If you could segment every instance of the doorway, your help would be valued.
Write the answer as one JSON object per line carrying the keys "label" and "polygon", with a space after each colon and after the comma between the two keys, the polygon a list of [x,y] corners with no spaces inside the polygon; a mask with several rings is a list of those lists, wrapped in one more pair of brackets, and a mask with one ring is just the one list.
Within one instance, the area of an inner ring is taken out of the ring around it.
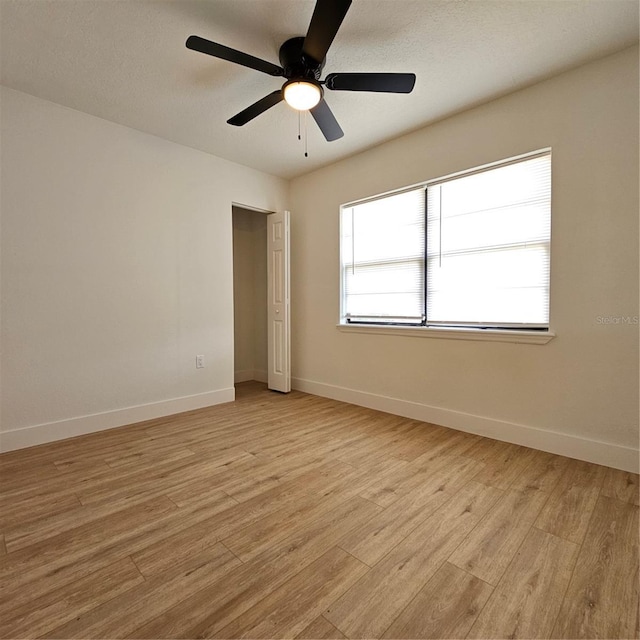
{"label": "doorway", "polygon": [[252,380],[268,383],[268,333],[267,294],[268,281],[267,270],[267,212],[251,210],[238,205],[232,205],[233,247],[233,289],[234,311],[234,383],[244,382]]}

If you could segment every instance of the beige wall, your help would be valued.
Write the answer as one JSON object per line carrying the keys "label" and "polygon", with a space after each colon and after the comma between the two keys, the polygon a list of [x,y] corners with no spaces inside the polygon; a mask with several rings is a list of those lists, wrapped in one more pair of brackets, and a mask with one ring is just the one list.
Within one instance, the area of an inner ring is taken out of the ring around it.
{"label": "beige wall", "polygon": [[[638,430],[638,325],[599,324],[598,316],[638,316],[638,51],[636,47],[474,109],[292,181],[292,352],[295,386],[313,392],[420,417],[457,427],[622,467],[637,466]],[[545,147],[553,148],[551,327],[558,336],[545,346],[344,333],[335,327],[339,317],[339,210],[340,204]]]}
{"label": "beige wall", "polygon": [[[267,210],[286,208],[288,184],[284,180],[3,87],[1,96],[2,298],[1,348],[2,352],[2,448],[17,447],[233,399],[233,311],[232,202]],[[195,369],[195,356],[205,355],[205,369]]]}
{"label": "beige wall", "polygon": [[265,213],[251,211],[233,206],[234,316],[234,359],[235,381],[257,380],[266,382],[267,371],[267,217]]}

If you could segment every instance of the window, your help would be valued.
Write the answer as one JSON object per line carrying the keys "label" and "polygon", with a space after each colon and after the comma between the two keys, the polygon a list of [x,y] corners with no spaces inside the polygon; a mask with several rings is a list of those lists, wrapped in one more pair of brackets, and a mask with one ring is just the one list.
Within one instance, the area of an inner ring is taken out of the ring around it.
{"label": "window", "polygon": [[342,321],[349,323],[507,329],[548,329],[549,299],[551,153],[544,151],[451,177],[435,180],[415,188],[343,206],[341,216]]}

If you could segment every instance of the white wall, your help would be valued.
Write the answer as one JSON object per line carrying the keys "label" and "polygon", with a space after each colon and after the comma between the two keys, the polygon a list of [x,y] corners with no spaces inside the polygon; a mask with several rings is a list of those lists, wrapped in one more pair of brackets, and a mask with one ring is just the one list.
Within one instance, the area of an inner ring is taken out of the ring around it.
{"label": "white wall", "polygon": [[235,382],[252,380],[267,382],[267,218],[266,214],[233,206],[234,320]]}
{"label": "white wall", "polygon": [[[285,209],[288,185],[284,180],[2,87],[1,99],[2,327],[1,449],[5,450],[233,399],[233,337],[232,202],[267,210]],[[195,355],[205,355],[206,368],[195,369]]]}
{"label": "white wall", "polygon": [[[638,49],[633,48],[466,112],[292,181],[292,357],[296,388],[614,466],[638,469],[638,325],[598,324],[598,316],[638,316]],[[339,317],[339,204],[549,146],[553,148],[551,327],[558,336],[545,346],[344,333],[335,328]]]}

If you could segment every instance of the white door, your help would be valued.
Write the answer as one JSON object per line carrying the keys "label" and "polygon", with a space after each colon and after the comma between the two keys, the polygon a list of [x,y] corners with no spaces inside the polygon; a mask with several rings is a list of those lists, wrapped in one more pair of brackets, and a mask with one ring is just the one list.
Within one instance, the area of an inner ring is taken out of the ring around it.
{"label": "white door", "polygon": [[269,214],[267,220],[268,289],[268,388],[274,390],[287,393],[291,390],[290,371],[290,316],[289,293],[289,211]]}

